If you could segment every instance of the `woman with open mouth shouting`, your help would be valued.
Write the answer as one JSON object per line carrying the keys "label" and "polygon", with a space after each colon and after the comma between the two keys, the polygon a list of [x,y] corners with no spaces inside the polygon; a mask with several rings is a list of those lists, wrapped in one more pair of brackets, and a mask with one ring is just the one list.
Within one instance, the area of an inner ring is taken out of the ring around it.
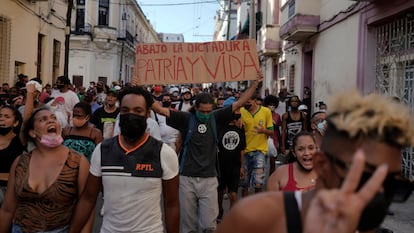
{"label": "woman with open mouth shouting", "polygon": [[314,188],[316,183],[317,175],[313,168],[313,156],[317,151],[317,146],[313,134],[305,131],[302,131],[296,135],[293,139],[293,143],[291,152],[295,159],[295,162],[280,166],[269,178],[267,185],[267,190],[284,191],[292,191],[301,190],[306,191]]}
{"label": "woman with open mouth shouting", "polygon": [[[54,114],[50,111],[46,109],[36,109],[26,123],[24,134],[26,138],[34,143],[36,148],[29,152],[21,155],[16,159],[11,167],[7,190],[3,204],[0,210],[0,233],[9,232],[11,227],[13,232],[61,232],[63,233],[68,231],[73,209],[84,188],[89,170],[89,163],[84,156],[62,145],[63,140],[61,134],[62,130]],[[88,223],[84,232],[90,232],[93,224],[93,215],[88,226]]]}

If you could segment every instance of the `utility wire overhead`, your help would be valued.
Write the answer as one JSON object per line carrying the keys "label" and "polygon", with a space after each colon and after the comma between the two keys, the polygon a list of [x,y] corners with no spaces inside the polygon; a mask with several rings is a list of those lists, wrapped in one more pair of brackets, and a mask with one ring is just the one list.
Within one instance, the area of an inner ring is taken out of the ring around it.
{"label": "utility wire overhead", "polygon": [[174,3],[167,3],[151,4],[140,4],[140,6],[169,6],[186,5],[193,5],[207,3],[215,3],[216,5],[217,1],[202,1],[200,2],[190,2]]}

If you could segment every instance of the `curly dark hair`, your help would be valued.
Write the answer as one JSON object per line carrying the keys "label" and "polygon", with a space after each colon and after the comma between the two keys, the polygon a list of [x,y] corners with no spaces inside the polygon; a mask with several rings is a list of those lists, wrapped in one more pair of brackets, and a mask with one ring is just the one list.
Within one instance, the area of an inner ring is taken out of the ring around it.
{"label": "curly dark hair", "polygon": [[195,105],[197,108],[201,105],[199,104],[214,104],[214,100],[211,94],[207,93],[201,93],[197,95],[195,99]]}
{"label": "curly dark hair", "polygon": [[288,163],[290,163],[296,161],[296,158],[293,153],[294,153],[294,148],[296,147],[298,139],[303,136],[307,136],[312,138],[313,141],[316,145],[316,141],[313,134],[310,132],[304,131],[300,131],[302,132],[297,133],[294,137],[292,141],[292,147],[290,149],[288,156]]}
{"label": "curly dark hair", "polygon": [[13,113],[15,119],[15,123],[17,120],[18,124],[17,126],[13,128],[13,132],[18,135],[21,129],[22,123],[23,121],[21,113],[15,107],[7,105],[3,105],[5,106],[0,107],[0,111],[2,109],[10,109]]}
{"label": "curly dark hair", "polygon": [[30,131],[34,129],[35,116],[41,111],[47,110],[45,111],[50,111],[49,109],[42,107],[33,111],[33,112],[27,121],[25,126],[23,130],[24,137],[29,141],[30,141],[34,142],[32,138],[29,133]]}
{"label": "curly dark hair", "polygon": [[146,109],[149,110],[154,102],[153,98],[150,92],[149,92],[142,87],[140,86],[127,86],[129,87],[125,87],[122,91],[119,92],[118,97],[119,102],[122,103],[122,99],[127,95],[130,94],[134,94],[143,96],[145,100],[146,104]]}
{"label": "curly dark hair", "polygon": [[87,116],[91,116],[92,114],[91,107],[88,103],[84,102],[80,102],[76,104],[75,105],[73,109],[78,108],[82,109],[82,110],[85,114]]}
{"label": "curly dark hair", "polygon": [[279,98],[273,95],[269,95],[265,97],[263,101],[264,106],[266,106],[266,107],[273,104],[275,107],[276,109],[279,105]]}

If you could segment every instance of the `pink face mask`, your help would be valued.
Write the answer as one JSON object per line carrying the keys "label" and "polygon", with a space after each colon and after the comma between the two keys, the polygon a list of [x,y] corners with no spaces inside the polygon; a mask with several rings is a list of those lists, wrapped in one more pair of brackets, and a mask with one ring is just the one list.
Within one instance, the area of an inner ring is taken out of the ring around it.
{"label": "pink face mask", "polygon": [[62,136],[59,134],[54,135],[46,134],[47,135],[42,135],[41,138],[40,143],[45,146],[49,148],[55,148],[62,144],[63,140]]}

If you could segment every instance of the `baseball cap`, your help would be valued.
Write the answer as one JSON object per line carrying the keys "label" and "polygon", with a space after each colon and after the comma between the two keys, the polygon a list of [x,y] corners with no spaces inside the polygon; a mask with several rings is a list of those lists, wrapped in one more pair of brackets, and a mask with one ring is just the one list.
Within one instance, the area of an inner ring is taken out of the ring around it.
{"label": "baseball cap", "polygon": [[225,100],[223,104],[223,108],[224,108],[231,105],[236,101],[235,97],[230,97],[226,99]]}
{"label": "baseball cap", "polygon": [[307,106],[303,104],[299,106],[298,109],[299,111],[308,110]]}
{"label": "baseball cap", "polygon": [[188,88],[184,88],[183,90],[182,88],[182,94],[189,93],[191,94],[191,92]]}
{"label": "baseball cap", "polygon": [[175,96],[178,96],[179,92],[179,89],[177,87],[173,87],[169,89],[169,93]]}
{"label": "baseball cap", "polygon": [[117,97],[117,90],[114,89],[116,88],[112,88],[110,89],[106,92],[107,96],[110,96]]}
{"label": "baseball cap", "polygon": [[161,92],[162,91],[162,87],[158,85],[154,87],[154,92]]}

